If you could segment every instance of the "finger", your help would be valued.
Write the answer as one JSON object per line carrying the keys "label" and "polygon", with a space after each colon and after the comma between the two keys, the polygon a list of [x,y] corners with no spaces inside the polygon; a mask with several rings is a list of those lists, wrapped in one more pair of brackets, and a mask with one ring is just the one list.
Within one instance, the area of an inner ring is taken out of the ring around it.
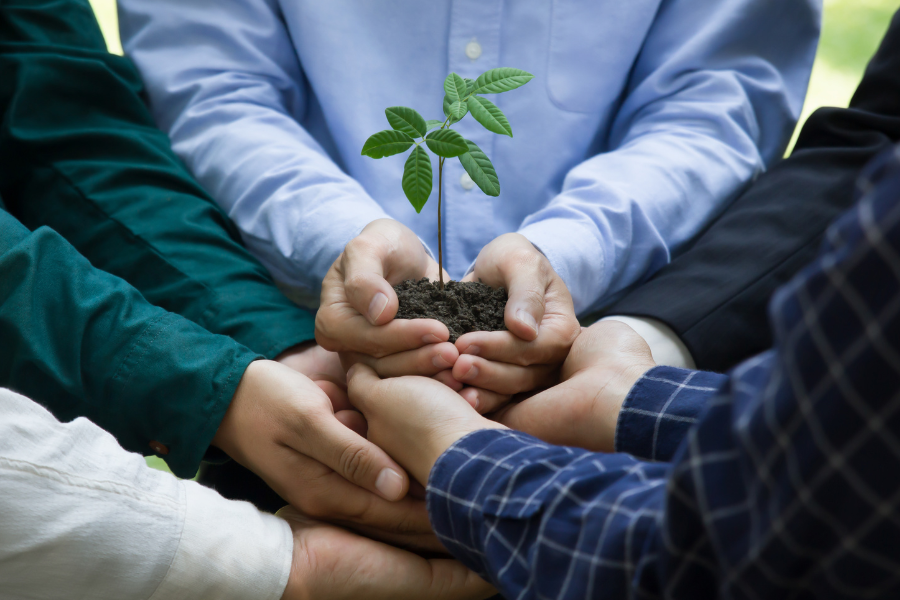
{"label": "finger", "polygon": [[362,414],[355,410],[343,410],[335,413],[335,418],[339,421],[346,427],[353,431],[360,436],[365,438],[367,434],[368,425]]}
{"label": "finger", "polygon": [[316,316],[316,340],[328,350],[340,352],[348,351],[359,352],[379,357],[419,348],[426,345],[448,341],[450,336],[449,331],[444,324],[432,319],[397,319],[380,326],[372,326],[367,320],[345,304],[334,304],[321,307]]}
{"label": "finger", "polygon": [[[427,540],[432,531],[425,503],[407,497],[397,502],[390,502],[373,493],[350,482],[327,466],[287,446],[280,446],[281,450],[271,460],[280,467],[266,481],[281,497],[301,511],[313,517],[347,525],[352,523],[365,525],[373,530],[382,532],[382,538],[389,542],[404,540],[410,543]],[[426,542],[422,548],[431,548]]]}
{"label": "finger", "polygon": [[417,238],[410,236],[413,247],[407,248],[406,239],[391,239],[384,235],[370,234],[359,235],[348,243],[341,257],[341,269],[346,296],[351,305],[373,325],[382,325],[390,321],[395,316],[399,306],[398,298],[392,286],[407,279],[418,279],[424,275],[428,266],[426,253]]}
{"label": "finger", "polygon": [[456,347],[448,342],[434,344],[414,350],[399,353],[380,358],[358,353],[342,353],[342,360],[347,368],[357,363],[363,363],[375,370],[378,375],[383,378],[404,376],[409,375],[430,376],[452,368],[459,355]]}
{"label": "finger", "polygon": [[449,387],[453,390],[458,392],[464,388],[464,385],[452,377],[452,371],[448,369],[435,374],[432,378]]}
{"label": "finger", "polygon": [[557,368],[553,365],[537,365],[526,367],[491,361],[475,356],[467,355],[461,355],[454,366],[452,372],[455,379],[470,386],[482,388],[501,394],[510,395],[548,385],[554,378]]}
{"label": "finger", "polygon": [[497,410],[509,402],[512,396],[509,394],[499,394],[489,390],[472,387],[466,387],[459,394],[481,414],[485,414],[493,412]]}
{"label": "finger", "polygon": [[352,408],[345,388],[327,380],[314,380],[314,383],[325,392],[332,404],[332,407],[335,412]]}
{"label": "finger", "polygon": [[295,449],[307,455],[329,467],[349,481],[390,501],[396,501],[405,497],[409,484],[409,479],[405,471],[382,450],[364,438],[349,429],[331,415],[326,417],[314,419],[311,427],[305,427]]}
{"label": "finger", "polygon": [[460,355],[476,355],[488,360],[526,366],[537,364],[556,364],[565,360],[572,342],[570,335],[558,337],[553,329],[544,326],[541,336],[535,341],[526,341],[508,331],[481,332],[470,332],[459,337],[455,343]]}

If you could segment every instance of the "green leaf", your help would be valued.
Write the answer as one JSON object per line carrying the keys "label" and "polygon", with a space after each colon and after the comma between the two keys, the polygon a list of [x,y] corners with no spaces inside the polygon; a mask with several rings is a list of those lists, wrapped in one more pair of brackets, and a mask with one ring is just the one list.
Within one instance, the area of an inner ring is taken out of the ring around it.
{"label": "green leaf", "polygon": [[499,180],[495,170],[490,160],[478,146],[473,142],[465,140],[469,151],[459,156],[459,160],[466,171],[479,188],[486,194],[490,196],[499,196],[500,190]]}
{"label": "green leaf", "polygon": [[529,82],[534,76],[528,72],[518,69],[504,67],[492,69],[482,74],[476,79],[472,93],[479,94],[485,94],[500,93],[512,90],[522,86]]}
{"label": "green leaf", "polygon": [[452,102],[449,97],[445,94],[443,102],[443,111],[446,116],[450,117],[449,124],[454,124],[459,120],[452,117],[450,113],[450,109]]}
{"label": "green leaf", "polygon": [[475,82],[476,81],[468,78],[466,78],[464,79],[467,85],[466,95],[468,96],[472,91],[474,87]]}
{"label": "green leaf", "polygon": [[451,103],[449,109],[450,115],[455,122],[460,120],[466,115],[468,111],[468,107],[466,102],[462,101],[458,101]]}
{"label": "green leaf", "polygon": [[427,132],[426,123],[422,116],[416,111],[410,108],[397,106],[385,109],[386,116],[389,123],[394,130],[403,132],[412,137],[423,137]]}
{"label": "green leaf", "polygon": [[432,167],[429,155],[421,146],[417,146],[409,156],[405,164],[402,180],[402,187],[406,196],[418,214],[419,214],[429,198],[432,188]]}
{"label": "green leaf", "polygon": [[468,99],[468,106],[473,118],[490,131],[499,134],[506,135],[513,137],[510,124],[502,111],[493,103],[485,98],[478,96],[473,96]]}
{"label": "green leaf", "polygon": [[450,73],[445,80],[444,87],[447,97],[450,99],[451,103],[463,100],[466,96],[467,85],[464,79],[455,73]]}
{"label": "green leaf", "polygon": [[407,150],[413,145],[414,141],[409,135],[400,131],[392,130],[384,130],[369,137],[364,144],[361,154],[377,159],[401,153]]}
{"label": "green leaf", "polygon": [[468,151],[468,147],[464,138],[458,133],[450,129],[440,129],[429,134],[426,139],[426,143],[429,149],[439,156],[446,158],[450,158],[458,156]]}
{"label": "green leaf", "polygon": [[433,128],[441,126],[443,123],[443,121],[437,120],[430,120],[426,121],[426,129],[429,130],[433,129]]}

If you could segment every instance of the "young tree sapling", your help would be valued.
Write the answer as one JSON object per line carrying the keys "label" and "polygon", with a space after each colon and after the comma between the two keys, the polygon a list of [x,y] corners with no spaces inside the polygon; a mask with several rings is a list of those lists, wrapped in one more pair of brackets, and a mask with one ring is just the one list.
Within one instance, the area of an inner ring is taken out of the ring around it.
{"label": "young tree sapling", "polygon": [[499,196],[500,186],[497,174],[490,160],[474,142],[465,139],[450,127],[470,113],[474,119],[491,132],[512,137],[512,130],[507,118],[495,104],[480,94],[502,93],[523,86],[533,78],[532,73],[512,68],[498,68],[487,71],[474,80],[464,78],[451,72],[444,81],[445,95],[443,101],[444,120],[426,120],[414,109],[400,106],[386,108],[385,113],[391,128],[374,134],[364,142],[361,154],[377,159],[402,153],[415,146],[406,161],[402,181],[402,190],[418,214],[431,196],[433,175],[431,159],[426,148],[438,156],[438,240],[440,289],[444,290],[442,240],[442,176],[444,161],[448,158],[457,157],[465,170],[480,189],[489,196]]}

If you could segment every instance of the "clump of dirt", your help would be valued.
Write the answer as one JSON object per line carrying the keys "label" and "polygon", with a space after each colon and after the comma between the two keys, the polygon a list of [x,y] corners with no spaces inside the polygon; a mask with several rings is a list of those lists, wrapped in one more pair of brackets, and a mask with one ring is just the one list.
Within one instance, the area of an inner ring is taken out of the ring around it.
{"label": "clump of dirt", "polygon": [[494,289],[480,282],[447,282],[442,292],[439,283],[424,278],[420,280],[407,280],[394,287],[399,299],[399,308],[396,318],[407,319],[425,318],[438,320],[446,325],[450,332],[450,343],[455,342],[461,335],[474,331],[505,331],[504,312],[508,294],[504,288]]}

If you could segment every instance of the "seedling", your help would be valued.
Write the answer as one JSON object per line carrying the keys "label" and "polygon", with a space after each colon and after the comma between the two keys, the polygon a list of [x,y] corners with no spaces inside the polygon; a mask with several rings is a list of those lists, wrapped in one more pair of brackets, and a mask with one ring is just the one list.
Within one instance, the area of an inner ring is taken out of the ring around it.
{"label": "seedling", "polygon": [[476,121],[492,132],[513,137],[510,125],[505,115],[494,103],[480,95],[501,93],[515,89],[529,82],[534,76],[522,70],[511,68],[495,68],[484,73],[474,80],[464,78],[451,72],[444,81],[445,95],[443,101],[444,120],[425,120],[416,110],[406,107],[389,107],[384,111],[392,129],[382,131],[368,137],[360,154],[377,159],[402,153],[415,146],[406,161],[402,181],[403,191],[418,214],[431,196],[433,175],[431,158],[425,148],[438,155],[438,232],[440,288],[444,290],[442,250],[442,174],[444,162],[447,158],[457,157],[465,170],[480,189],[489,196],[500,196],[500,182],[491,161],[475,143],[464,138],[450,127],[470,113]]}

